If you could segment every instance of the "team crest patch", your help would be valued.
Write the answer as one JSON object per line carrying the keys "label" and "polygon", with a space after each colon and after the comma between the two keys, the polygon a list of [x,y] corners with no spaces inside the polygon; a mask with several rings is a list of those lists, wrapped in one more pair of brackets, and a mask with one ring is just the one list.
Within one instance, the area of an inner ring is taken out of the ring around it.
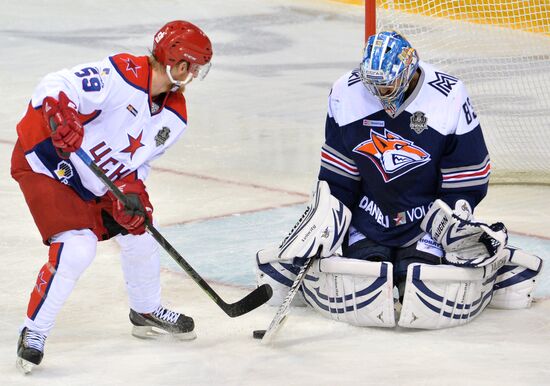
{"label": "team crest patch", "polygon": [[54,171],[55,174],[61,183],[67,184],[69,183],[68,180],[74,176],[72,165],[70,164],[66,161],[62,161],[58,163],[57,167]]}
{"label": "team crest patch", "polygon": [[419,147],[414,145],[412,141],[405,139],[398,135],[386,129],[383,134],[378,133],[371,128],[370,135],[370,139],[361,143],[353,149],[354,152],[367,157],[373,162],[381,174],[385,182],[389,182],[402,176],[410,171],[427,163],[431,160],[430,155],[426,151]]}
{"label": "team crest patch", "polygon": [[410,119],[410,128],[418,134],[420,134],[425,130],[427,129],[427,119],[426,114],[420,111],[415,111],[417,112],[413,113]]}
{"label": "team crest patch", "polygon": [[155,137],[155,142],[157,147],[158,147],[165,144],[164,143],[168,140],[170,134],[170,130],[168,127],[164,126],[157,134]]}

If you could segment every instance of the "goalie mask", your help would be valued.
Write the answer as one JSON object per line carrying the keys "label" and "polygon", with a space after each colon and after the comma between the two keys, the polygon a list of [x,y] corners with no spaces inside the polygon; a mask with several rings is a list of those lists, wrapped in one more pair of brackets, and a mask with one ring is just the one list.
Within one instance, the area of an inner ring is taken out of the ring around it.
{"label": "goalie mask", "polygon": [[362,61],[360,64],[360,76],[363,83],[368,90],[380,100],[386,112],[392,115],[398,110],[402,103],[404,98],[404,94],[418,66],[419,59],[416,51],[405,38],[395,31],[390,32],[383,32],[370,36],[365,47]]}
{"label": "goalie mask", "polygon": [[[190,22],[178,20],[170,22],[165,25],[155,34],[152,52],[157,61],[166,66],[166,73],[176,89],[188,83],[194,78],[204,79],[209,71],[211,64],[210,62],[213,54],[211,42],[206,34],[199,28]],[[173,79],[170,71],[172,67],[184,60],[188,65],[188,75],[186,79],[182,81]]]}

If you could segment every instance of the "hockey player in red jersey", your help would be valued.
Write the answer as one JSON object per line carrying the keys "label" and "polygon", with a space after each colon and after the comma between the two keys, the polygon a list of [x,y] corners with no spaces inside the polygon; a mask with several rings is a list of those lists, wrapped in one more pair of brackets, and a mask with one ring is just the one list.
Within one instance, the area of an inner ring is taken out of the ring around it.
{"label": "hockey player in red jersey", "polygon": [[[25,115],[17,125],[18,139],[12,154],[11,174],[19,184],[44,243],[49,247],[47,262],[40,270],[29,300],[26,318],[20,332],[17,353],[17,364],[23,371],[28,372],[43,359],[45,341],[63,304],[71,293],[78,279],[95,257],[97,242],[115,237],[121,248],[121,262],[127,287],[133,336],[145,338],[154,336],[153,326],[184,339],[194,339],[194,320],[190,317],[161,306],[160,269],[158,244],[145,230],[145,218],[153,220],[153,208],[144,183],[150,171],[150,162],[162,155],[187,128],[186,102],[183,95],[186,85],[196,78],[204,78],[209,69],[213,53],[210,40],[200,28],[186,21],[172,21],[163,26],[154,36],[152,55],[136,56],[124,53],[114,55],[97,62],[82,64],[71,69],[48,74],[36,87]],[[81,148],[127,196],[132,204],[131,208],[126,207],[111,194],[102,183],[73,152]]]}
{"label": "hockey player in red jersey", "polygon": [[[304,301],[325,317],[360,326],[394,327],[397,322],[401,327],[437,329],[468,323],[488,306],[500,308],[525,308],[530,305],[536,278],[541,269],[542,259],[507,244],[507,231],[501,223],[489,225],[474,219],[473,210],[486,195],[490,171],[490,160],[479,121],[463,82],[420,60],[417,52],[403,36],[394,31],[383,31],[369,37],[359,67],[346,73],[334,83],[329,98],[317,191],[308,211],[278,248],[260,251],[257,256],[259,283],[270,283],[275,292],[270,303],[281,302],[293,282],[301,262],[322,247],[320,256],[308,272],[302,286]],[[336,254],[341,246],[341,255]]]}

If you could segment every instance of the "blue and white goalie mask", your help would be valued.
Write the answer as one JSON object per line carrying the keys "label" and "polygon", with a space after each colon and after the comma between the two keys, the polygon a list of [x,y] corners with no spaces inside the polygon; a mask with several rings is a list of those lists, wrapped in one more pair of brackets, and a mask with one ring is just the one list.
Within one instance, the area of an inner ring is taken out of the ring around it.
{"label": "blue and white goalie mask", "polygon": [[405,92],[418,67],[419,58],[416,51],[405,38],[395,31],[390,32],[384,31],[369,37],[364,50],[363,59],[360,65],[360,75],[363,83],[369,91],[380,100],[386,112],[392,115],[398,110],[403,101]]}

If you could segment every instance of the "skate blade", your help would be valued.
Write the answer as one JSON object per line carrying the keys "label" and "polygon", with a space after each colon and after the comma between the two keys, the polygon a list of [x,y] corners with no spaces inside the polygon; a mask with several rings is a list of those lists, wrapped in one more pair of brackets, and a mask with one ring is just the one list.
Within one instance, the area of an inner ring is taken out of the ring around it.
{"label": "skate blade", "polygon": [[196,335],[194,331],[189,332],[185,333],[174,333],[174,334],[166,332],[166,331],[149,326],[133,326],[132,331],[132,336],[142,339],[159,339],[169,337],[173,337],[179,340],[192,340],[196,338]]}
{"label": "skate blade", "polygon": [[17,369],[25,375],[26,375],[30,374],[35,364],[24,359],[18,357],[16,361],[16,365]]}

